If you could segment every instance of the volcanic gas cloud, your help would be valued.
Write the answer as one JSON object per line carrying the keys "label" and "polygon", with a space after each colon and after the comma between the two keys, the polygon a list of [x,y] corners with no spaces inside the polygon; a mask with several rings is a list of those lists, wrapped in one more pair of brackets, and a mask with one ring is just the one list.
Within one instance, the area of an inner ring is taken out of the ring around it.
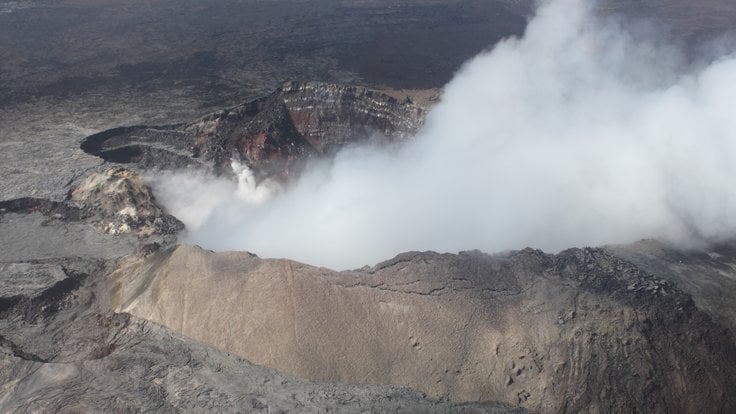
{"label": "volcanic gas cloud", "polygon": [[239,169],[240,183],[184,172],[163,175],[153,182],[158,198],[189,227],[185,241],[213,249],[248,250],[267,257],[285,257],[334,268],[360,267],[408,250],[456,251],[475,248],[490,252],[531,246],[552,251],[572,246],[597,245],[654,237],[685,243],[732,236],[736,231],[736,187],[732,182],[736,168],[736,59],[732,53],[686,61],[665,42],[636,34],[615,21],[594,18],[583,0],[555,0],[540,8],[522,38],[509,38],[465,64],[446,87],[439,103],[433,108],[421,133],[401,147],[352,147],[342,151],[330,162],[315,163],[296,181],[283,188],[257,186],[247,170]]}

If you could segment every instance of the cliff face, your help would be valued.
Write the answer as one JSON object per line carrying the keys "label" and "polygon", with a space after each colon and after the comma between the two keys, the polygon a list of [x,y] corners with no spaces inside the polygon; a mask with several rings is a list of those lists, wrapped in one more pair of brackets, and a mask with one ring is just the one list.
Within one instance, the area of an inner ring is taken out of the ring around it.
{"label": "cliff face", "polygon": [[674,284],[646,274],[633,265],[599,249],[573,249],[553,256],[529,249],[495,257],[476,252],[458,254],[408,253],[364,271],[334,272],[286,260],[263,260],[247,253],[213,253],[184,245],[148,258],[129,261],[109,277],[113,309],[163,324],[185,335],[256,362],[310,379],[365,383],[400,383],[438,397],[459,401],[500,401],[538,412],[729,412],[736,409],[736,397],[730,392],[736,385],[736,346],[728,332],[695,306],[692,300]]}
{"label": "cliff face", "polygon": [[408,100],[402,101],[381,93],[367,89],[347,86],[335,86],[327,87],[318,83],[289,83],[282,88],[283,101],[297,130],[320,154],[332,154],[345,145],[367,139],[374,136],[385,141],[409,138],[419,129],[424,120],[424,110]]}
{"label": "cliff face", "polygon": [[425,110],[408,100],[402,101],[387,95],[360,87],[310,82],[306,83],[290,82],[269,96],[241,105],[214,113],[187,124],[161,127],[133,127],[110,130],[85,138],[81,149],[112,162],[135,163],[142,167],[175,168],[192,164],[213,166],[217,171],[226,168],[232,158],[246,163],[259,179],[270,178],[285,180],[312,157],[333,155],[344,146],[373,139],[383,143],[410,138],[424,122]]}

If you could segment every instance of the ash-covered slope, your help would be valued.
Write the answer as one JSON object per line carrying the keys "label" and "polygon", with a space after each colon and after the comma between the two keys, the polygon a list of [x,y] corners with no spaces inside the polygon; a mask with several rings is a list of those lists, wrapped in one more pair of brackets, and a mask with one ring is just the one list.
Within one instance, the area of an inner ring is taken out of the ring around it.
{"label": "ash-covered slope", "polygon": [[144,259],[129,260],[109,277],[113,309],[160,323],[185,335],[256,362],[307,378],[358,383],[401,383],[434,396],[459,401],[501,401],[539,412],[730,412],[736,409],[736,397],[729,391],[736,387],[736,345],[726,329],[696,307],[691,298],[672,283],[650,275],[601,249],[572,249],[553,256],[529,249],[505,255],[491,256],[474,251],[459,254],[407,253],[369,269],[349,272],[335,272],[286,260],[264,260],[247,253],[213,253],[194,247],[180,246]]}
{"label": "ash-covered slope", "polygon": [[163,413],[186,412],[316,412],[362,413],[366,412],[439,413],[523,413],[496,403],[463,405],[433,400],[416,392],[397,386],[362,386],[308,382],[265,368],[184,337],[167,328],[125,313],[114,313],[111,309],[105,276],[115,265],[115,260],[69,258],[55,258],[14,263],[0,262],[0,369],[0,413],[25,412],[152,412]]}
{"label": "ash-covered slope", "polygon": [[209,115],[187,124],[156,127],[126,127],[109,130],[87,137],[81,144],[83,150],[111,162],[132,163],[145,168],[174,168],[189,165],[213,165],[217,171],[228,165],[231,159],[245,162],[254,172],[259,179],[267,178],[284,179],[311,157],[334,154],[345,145],[361,142],[372,138],[384,142],[406,139],[416,132],[424,120],[425,110],[408,100],[400,101],[393,97],[361,87],[328,84],[315,82],[290,82],[269,96]]}

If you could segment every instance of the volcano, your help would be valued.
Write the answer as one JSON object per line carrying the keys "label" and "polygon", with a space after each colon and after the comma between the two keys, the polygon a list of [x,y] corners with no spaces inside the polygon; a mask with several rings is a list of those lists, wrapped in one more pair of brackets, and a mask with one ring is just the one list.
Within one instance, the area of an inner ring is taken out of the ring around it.
{"label": "volcano", "polygon": [[[94,0],[0,1],[0,121],[0,412],[551,413],[736,413],[736,247],[732,188],[734,72],[732,53],[712,55],[732,44],[724,31],[734,28],[736,7],[724,0],[695,3],[678,0],[600,1],[586,14],[584,1],[556,0],[532,19],[530,0],[333,1],[183,0],[124,2]],[[611,228],[604,236],[647,224],[649,218],[693,237],[687,243],[654,234],[578,245],[563,236]],[[227,249],[194,241],[195,227],[239,242]],[[308,248],[351,264],[335,265],[295,256]],[[565,244],[560,249],[541,247],[520,236],[525,233]],[[666,54],[670,37],[689,55]],[[478,235],[499,240],[500,247],[482,247]],[[648,18],[630,34],[622,27]],[[600,16],[617,16],[610,26]]]}
{"label": "volcano", "polygon": [[[4,380],[18,385],[1,403],[5,410],[39,407],[39,391],[44,390],[43,409],[120,407],[105,395],[127,395],[126,408],[143,409],[166,403],[174,407],[197,406],[193,392],[204,389],[219,396],[214,409],[325,406],[341,395],[351,395],[349,404],[380,410],[501,412],[728,412],[736,410],[736,400],[730,390],[736,386],[736,305],[711,287],[732,285],[735,247],[729,242],[688,250],[653,241],[599,248],[569,249],[555,255],[532,249],[489,255],[475,250],[453,254],[411,251],[363,269],[338,272],[285,259],[264,259],[247,252],[214,252],[176,242],[183,224],[167,213],[141,178],[141,172],[185,167],[227,175],[233,157],[253,169],[260,179],[288,181],[311,159],[332,157],[343,147],[373,141],[380,145],[409,140],[422,126],[426,111],[408,98],[401,100],[363,88],[320,83],[288,83],[271,95],[185,123],[163,127],[128,127],[109,130],[84,138],[81,148],[105,161],[94,171],[80,177],[64,201],[24,200],[2,203],[2,234],[13,234],[41,219],[49,241],[77,231],[81,240],[99,239],[93,247],[76,248],[76,258],[30,256],[22,263],[3,263],[2,273],[14,281],[0,296]],[[140,377],[136,369],[144,370],[142,382],[122,384],[112,372]],[[278,402],[281,394],[308,393],[288,404]],[[398,384],[423,393],[424,397],[404,388],[387,388],[383,384]],[[235,403],[244,389],[250,390],[249,399]],[[361,385],[318,385],[326,381]]]}

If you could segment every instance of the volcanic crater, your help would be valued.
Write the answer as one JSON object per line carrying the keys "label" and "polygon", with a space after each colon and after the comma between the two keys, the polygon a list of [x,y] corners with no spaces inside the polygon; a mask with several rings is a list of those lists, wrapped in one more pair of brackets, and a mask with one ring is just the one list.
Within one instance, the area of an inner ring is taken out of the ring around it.
{"label": "volcanic crater", "polygon": [[410,139],[420,128],[426,115],[425,109],[413,102],[407,95],[404,101],[380,92],[360,87],[313,82],[288,82],[271,95],[205,116],[192,122],[162,126],[134,126],[111,129],[88,137],[81,142],[81,149],[112,163],[131,164],[144,169],[173,169],[191,166],[211,169],[219,173],[228,168],[232,159],[245,163],[254,173],[258,180],[269,178],[284,181],[302,169],[307,161],[314,158],[334,156],[344,146],[372,141],[383,144]]}
{"label": "volcanic crater", "polygon": [[[246,251],[217,253],[190,246],[165,243],[124,259],[105,279],[112,311],[156,322],[176,332],[257,363],[311,380],[369,384],[402,384],[426,393],[431,397],[458,402],[497,402],[537,412],[697,412],[703,405],[724,413],[736,409],[736,400],[728,391],[736,377],[735,333],[714,321],[729,320],[734,304],[700,309],[694,303],[708,302],[700,290],[673,282],[681,279],[676,263],[640,252],[636,263],[659,262],[656,276],[626,259],[627,248],[571,249],[552,256],[533,249],[494,255],[474,251],[455,254],[410,251],[378,265],[353,271],[336,272],[282,259],[262,259]],[[158,127],[137,126],[112,129],[85,138],[80,147],[110,163],[126,164],[132,170],[204,168],[214,173],[227,173],[232,159],[248,165],[259,179],[285,181],[295,176],[310,159],[333,156],[347,145],[375,140],[381,145],[410,139],[421,127],[427,112],[419,105],[364,88],[312,82],[290,82],[269,96],[217,112],[187,123]],[[146,195],[146,211],[155,211],[152,217],[167,216],[149,204],[153,197]],[[720,256],[724,267],[734,257]],[[117,178],[125,173],[118,170],[107,174]],[[683,258],[701,254],[682,252]]]}

